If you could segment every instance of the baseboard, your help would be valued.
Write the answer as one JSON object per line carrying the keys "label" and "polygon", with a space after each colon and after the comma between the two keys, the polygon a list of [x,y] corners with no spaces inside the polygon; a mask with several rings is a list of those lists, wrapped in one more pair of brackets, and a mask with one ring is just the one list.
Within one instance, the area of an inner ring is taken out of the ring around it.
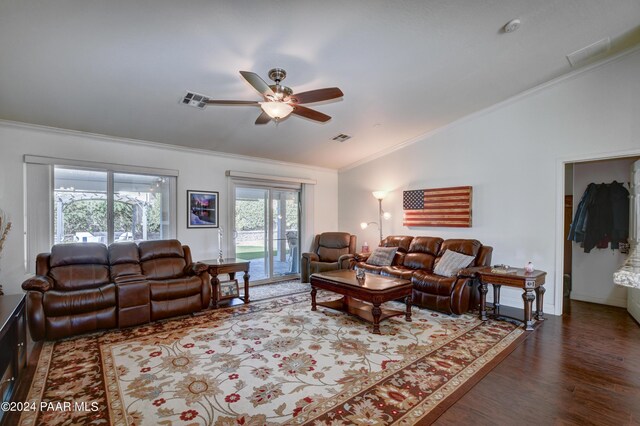
{"label": "baseboard", "polygon": [[594,297],[590,295],[578,293],[573,290],[570,295],[570,299],[573,300],[581,301],[599,304],[619,307],[626,308],[627,306],[627,298],[602,298]]}

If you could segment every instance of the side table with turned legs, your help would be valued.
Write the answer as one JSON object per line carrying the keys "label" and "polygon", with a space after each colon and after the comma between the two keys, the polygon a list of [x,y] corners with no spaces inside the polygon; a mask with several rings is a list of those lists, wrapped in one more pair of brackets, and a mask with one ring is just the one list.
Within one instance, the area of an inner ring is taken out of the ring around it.
{"label": "side table with turned legs", "polygon": [[524,303],[524,326],[526,330],[533,330],[533,301],[536,301],[535,319],[538,321],[544,321],[543,304],[543,299],[545,291],[544,287],[546,272],[538,270],[527,272],[521,268],[512,268],[505,272],[492,272],[492,267],[485,267],[476,271],[479,280],[480,302],[480,319],[484,321],[488,319],[486,301],[486,295],[488,291],[487,284],[493,285],[493,314],[496,316],[500,315],[500,290],[502,285],[523,289],[522,299]]}
{"label": "side table with turned legs", "polygon": [[239,297],[245,304],[250,302],[249,291],[249,277],[250,261],[241,259],[231,258],[227,258],[221,262],[216,259],[198,261],[201,263],[208,265],[208,271],[211,277],[212,292],[211,303],[214,308],[218,308],[218,303],[221,299],[220,294],[220,280],[217,275],[228,273],[230,280],[235,280],[235,274],[238,272],[244,272],[243,278],[244,284],[244,297]]}

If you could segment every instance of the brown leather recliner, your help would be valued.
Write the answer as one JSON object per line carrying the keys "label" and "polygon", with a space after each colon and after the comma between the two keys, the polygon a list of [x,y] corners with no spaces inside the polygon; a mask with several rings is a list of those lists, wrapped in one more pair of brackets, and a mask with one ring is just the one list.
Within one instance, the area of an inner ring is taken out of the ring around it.
{"label": "brown leather recliner", "polygon": [[206,265],[192,262],[189,246],[182,246],[178,240],[145,241],[138,246],[132,242],[112,244],[109,248],[99,243],[75,243],[53,245],[51,253],[37,255],[36,276],[25,281],[22,286],[27,292],[27,318],[33,340],[52,340],[93,331],[140,324],[159,319],[196,312],[208,307],[211,296],[211,287]]}
{"label": "brown leather recliner", "polygon": [[[462,314],[473,308],[476,300],[473,275],[468,269],[460,271],[456,277],[446,277],[434,274],[432,269],[417,270],[412,276],[413,292],[413,304],[447,313]],[[492,247],[482,245],[478,240],[466,239],[451,239],[442,241],[434,261],[434,265],[444,254],[447,249],[470,256],[476,257],[469,267],[489,266],[491,261]]]}
{"label": "brown leather recliner", "polygon": [[151,313],[151,320],[156,320],[196,312],[208,307],[211,299],[211,288],[206,265],[192,262],[191,253],[188,246],[184,246],[177,240],[142,241],[138,244],[142,273],[149,282]]}
{"label": "brown leather recliner", "polygon": [[110,277],[107,247],[99,243],[73,243],[54,245],[50,253],[38,254],[36,261],[36,276],[27,280],[22,284],[22,288],[27,291],[27,304],[28,322],[32,338],[37,341],[45,339],[53,340],[77,334],[117,327],[117,317],[116,288]]}
{"label": "brown leather recliner", "polygon": [[345,232],[326,232],[315,236],[310,252],[303,253],[301,257],[301,282],[305,283],[309,282],[309,278],[312,273],[341,269],[349,269],[354,255],[356,251],[356,236]]}

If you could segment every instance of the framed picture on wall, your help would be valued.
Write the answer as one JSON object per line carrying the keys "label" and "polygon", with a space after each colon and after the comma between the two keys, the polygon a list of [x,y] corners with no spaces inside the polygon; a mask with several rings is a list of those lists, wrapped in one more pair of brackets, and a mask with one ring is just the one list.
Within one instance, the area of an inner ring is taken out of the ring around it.
{"label": "framed picture on wall", "polygon": [[218,228],[219,208],[219,192],[213,192],[187,190],[187,203],[188,210],[187,215],[188,219],[187,228]]}

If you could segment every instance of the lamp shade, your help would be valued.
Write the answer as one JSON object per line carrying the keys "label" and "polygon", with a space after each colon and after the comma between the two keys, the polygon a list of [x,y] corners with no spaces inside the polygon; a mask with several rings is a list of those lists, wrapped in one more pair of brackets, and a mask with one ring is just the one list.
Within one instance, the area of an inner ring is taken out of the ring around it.
{"label": "lamp shade", "polygon": [[260,102],[261,109],[272,118],[277,120],[286,117],[293,111],[293,107],[287,103],[275,101],[270,102]]}
{"label": "lamp shade", "polygon": [[383,200],[387,193],[386,191],[373,191],[372,193],[374,197],[375,198],[379,200]]}

